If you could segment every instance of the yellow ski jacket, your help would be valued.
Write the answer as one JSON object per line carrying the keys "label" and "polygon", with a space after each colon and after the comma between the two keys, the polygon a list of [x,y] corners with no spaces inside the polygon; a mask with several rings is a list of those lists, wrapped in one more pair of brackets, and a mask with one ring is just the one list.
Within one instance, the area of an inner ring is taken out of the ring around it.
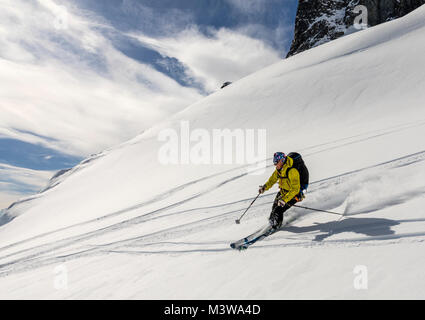
{"label": "yellow ski jacket", "polygon": [[288,156],[286,161],[280,171],[276,169],[268,180],[265,185],[265,190],[269,190],[277,181],[279,181],[279,185],[282,196],[282,200],[286,202],[286,203],[293,199],[296,195],[300,193],[300,175],[297,169],[295,168],[288,170],[292,167],[293,163],[293,159]]}

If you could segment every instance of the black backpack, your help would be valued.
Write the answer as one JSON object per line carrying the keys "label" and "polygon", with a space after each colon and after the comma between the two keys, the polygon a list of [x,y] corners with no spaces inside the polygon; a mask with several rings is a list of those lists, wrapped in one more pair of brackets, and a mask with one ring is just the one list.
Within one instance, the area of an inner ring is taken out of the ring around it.
{"label": "black backpack", "polygon": [[295,152],[292,152],[287,155],[293,159],[293,166],[287,169],[286,174],[284,175],[288,176],[288,172],[293,168],[297,169],[300,175],[300,185],[301,187],[300,192],[307,189],[308,188],[309,180],[309,172],[300,154]]}

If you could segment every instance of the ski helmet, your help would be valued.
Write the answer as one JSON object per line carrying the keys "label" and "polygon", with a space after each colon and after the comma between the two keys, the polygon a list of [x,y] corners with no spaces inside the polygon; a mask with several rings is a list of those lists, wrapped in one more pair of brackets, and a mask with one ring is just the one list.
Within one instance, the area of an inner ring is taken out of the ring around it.
{"label": "ski helmet", "polygon": [[279,161],[283,159],[284,159],[285,161],[286,157],[285,153],[281,152],[277,152],[274,154],[273,161],[274,165],[277,165]]}

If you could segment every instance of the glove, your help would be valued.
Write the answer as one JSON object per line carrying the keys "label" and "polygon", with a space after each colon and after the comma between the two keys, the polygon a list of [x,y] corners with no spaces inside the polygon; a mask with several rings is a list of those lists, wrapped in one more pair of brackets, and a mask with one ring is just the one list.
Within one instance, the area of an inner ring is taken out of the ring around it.
{"label": "glove", "polygon": [[258,193],[259,192],[261,194],[263,194],[265,191],[266,186],[264,185],[260,186],[259,187]]}
{"label": "glove", "polygon": [[285,201],[284,201],[281,199],[279,199],[278,202],[278,206],[284,207],[286,205]]}

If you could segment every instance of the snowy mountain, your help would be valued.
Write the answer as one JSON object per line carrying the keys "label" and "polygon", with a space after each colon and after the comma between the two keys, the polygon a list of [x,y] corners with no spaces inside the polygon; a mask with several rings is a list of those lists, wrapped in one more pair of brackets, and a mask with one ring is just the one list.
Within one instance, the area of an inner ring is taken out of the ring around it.
{"label": "snowy mountain", "polygon": [[[125,143],[93,156],[72,169],[56,174],[46,190],[11,206],[0,220],[0,298],[241,299],[425,298],[425,289],[423,242],[425,238],[425,145],[422,138],[425,133],[425,75],[423,71],[425,6],[401,18],[355,33],[296,55],[246,77],[190,106]],[[287,214],[296,219],[292,224],[241,253],[229,248],[230,242],[246,236],[266,223],[277,187],[260,196],[239,224],[234,223],[256,196],[259,185],[264,183],[274,171],[270,159],[275,151],[297,151],[302,154],[310,172],[310,186],[303,206],[343,213],[343,217],[293,207]],[[266,148],[248,162],[248,149],[232,149],[230,153],[236,157],[226,164],[214,153],[206,157],[199,156],[200,141],[215,147],[214,134],[226,128],[240,133],[247,140],[252,133],[261,142],[265,131]],[[170,163],[164,165],[164,155],[168,155]],[[259,166],[264,159],[268,165],[265,169]],[[178,155],[173,157],[175,145]],[[235,161],[242,155],[244,161]]]}
{"label": "snowy mountain", "polygon": [[374,26],[403,16],[425,4],[425,0],[332,0],[328,1],[316,0],[300,0],[298,6],[295,24],[294,37],[291,47],[287,55],[288,58],[293,55],[338,38],[370,26]]}

